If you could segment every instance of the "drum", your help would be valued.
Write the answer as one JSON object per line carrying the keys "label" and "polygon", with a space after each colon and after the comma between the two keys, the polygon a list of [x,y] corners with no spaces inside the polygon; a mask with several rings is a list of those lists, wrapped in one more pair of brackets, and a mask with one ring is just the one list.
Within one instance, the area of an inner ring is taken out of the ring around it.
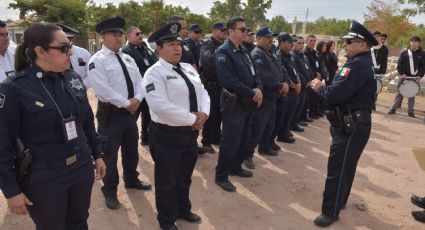
{"label": "drum", "polygon": [[414,80],[409,79],[405,79],[403,83],[400,84],[398,88],[399,92],[403,97],[412,98],[419,94],[420,90],[420,86],[419,83]]}
{"label": "drum", "polygon": [[383,87],[383,83],[381,79],[382,75],[383,74],[375,74],[375,77],[377,85],[376,93],[374,94],[378,94],[382,91]]}

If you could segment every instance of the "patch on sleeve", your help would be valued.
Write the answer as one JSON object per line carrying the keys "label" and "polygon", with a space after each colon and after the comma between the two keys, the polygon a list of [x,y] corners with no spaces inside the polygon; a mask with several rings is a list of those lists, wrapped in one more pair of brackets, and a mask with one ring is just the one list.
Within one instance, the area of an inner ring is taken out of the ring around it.
{"label": "patch on sleeve", "polygon": [[177,76],[167,75],[166,76],[167,81],[168,80],[173,79],[177,79]]}
{"label": "patch on sleeve", "polygon": [[257,65],[263,65],[264,63],[262,59],[259,58],[254,60]]}
{"label": "patch on sleeve", "polygon": [[344,67],[344,69],[343,67],[339,73],[339,76],[341,76],[345,78],[347,78],[349,76],[351,69],[349,68]]}
{"label": "patch on sleeve", "polygon": [[217,57],[217,62],[225,62],[226,60],[226,56],[223,54],[219,54]]}
{"label": "patch on sleeve", "polygon": [[95,68],[95,66],[94,62],[93,62],[89,64],[89,70],[91,70]]}
{"label": "patch on sleeve", "polygon": [[3,108],[4,106],[5,101],[6,97],[5,95],[0,93],[0,108]]}
{"label": "patch on sleeve", "polygon": [[146,92],[149,93],[150,91],[154,91],[155,89],[154,83],[151,83],[147,85],[146,88]]}

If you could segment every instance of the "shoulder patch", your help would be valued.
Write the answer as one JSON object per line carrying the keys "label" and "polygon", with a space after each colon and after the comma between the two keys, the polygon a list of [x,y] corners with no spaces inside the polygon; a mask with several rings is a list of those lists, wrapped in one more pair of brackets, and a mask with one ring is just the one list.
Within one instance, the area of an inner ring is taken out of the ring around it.
{"label": "shoulder patch", "polygon": [[341,76],[345,78],[347,78],[349,76],[351,69],[349,68],[344,67],[344,69],[343,67],[339,73],[339,76]]}
{"label": "shoulder patch", "polygon": [[91,70],[95,68],[95,63],[93,62],[89,64],[89,70]]}
{"label": "shoulder patch", "polygon": [[225,54],[219,54],[217,57],[217,62],[225,62],[226,61],[226,57]]}
{"label": "shoulder patch", "polygon": [[260,58],[258,58],[254,60],[256,64],[261,65],[265,64],[264,63],[262,59]]}
{"label": "shoulder patch", "polygon": [[146,88],[146,92],[149,93],[150,91],[154,91],[155,89],[154,83],[151,83],[147,85]]}
{"label": "shoulder patch", "polygon": [[3,108],[4,107],[5,99],[6,101],[6,96],[5,95],[0,93],[0,108]]}
{"label": "shoulder patch", "polygon": [[177,76],[167,75],[166,76],[167,81],[168,80],[173,79],[177,79]]}

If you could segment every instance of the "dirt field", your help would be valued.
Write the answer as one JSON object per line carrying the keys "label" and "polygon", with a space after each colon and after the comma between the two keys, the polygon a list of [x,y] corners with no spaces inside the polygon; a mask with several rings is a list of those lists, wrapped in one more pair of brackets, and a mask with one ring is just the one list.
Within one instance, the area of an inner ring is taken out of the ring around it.
{"label": "dirt field", "polygon": [[[230,177],[237,187],[237,193],[226,193],[214,184],[214,170],[216,165],[218,153],[199,156],[191,189],[191,198],[194,211],[202,216],[202,224],[192,224],[182,221],[177,222],[178,228],[191,230],[200,229],[235,230],[243,229],[256,230],[316,229],[313,223],[314,218],[320,213],[330,140],[328,121],[322,118],[311,123],[304,133],[296,134],[296,144],[280,144],[284,150],[276,157],[267,157],[256,155],[254,160],[257,166],[253,178]],[[412,146],[425,146],[424,138],[425,128],[424,121],[425,97],[416,97],[416,119],[409,118],[406,113],[407,99],[396,115],[386,115],[395,94],[383,92],[379,97],[377,112],[373,114],[373,127],[370,140],[360,160],[352,191],[347,208],[341,212],[340,220],[329,229],[425,229],[425,225],[415,221],[409,213],[413,210],[419,210],[410,203],[410,195],[415,194],[425,196],[425,173],[420,170],[411,151]],[[93,191],[89,222],[90,229],[112,230],[119,229],[159,229],[156,219],[156,212],[154,200],[154,191],[143,192],[132,190],[125,190],[121,182],[119,189],[119,199],[123,204],[119,210],[114,211],[106,208],[100,189],[101,183],[96,181]],[[35,229],[28,216],[16,216],[9,213],[4,196],[0,200],[0,230],[18,230]],[[139,147],[141,178],[153,182],[153,164],[147,147]]]}

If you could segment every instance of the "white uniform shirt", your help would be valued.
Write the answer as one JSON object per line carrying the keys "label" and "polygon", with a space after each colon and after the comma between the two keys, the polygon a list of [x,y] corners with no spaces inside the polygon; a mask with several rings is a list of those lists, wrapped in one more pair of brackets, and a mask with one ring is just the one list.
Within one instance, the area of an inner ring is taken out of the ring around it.
{"label": "white uniform shirt", "polygon": [[12,45],[9,45],[7,50],[6,51],[4,56],[0,55],[0,82],[4,81],[5,80],[7,76],[6,73],[13,73],[14,71],[14,61],[15,51],[16,47]]}
{"label": "white uniform shirt", "polygon": [[[172,69],[173,65],[160,58],[154,65],[147,70],[144,76],[142,85],[145,98],[149,106],[151,119],[155,122],[172,126],[192,126],[196,120],[196,115],[190,112],[189,89],[183,78],[176,72]],[[194,86],[197,98],[198,111],[209,115],[210,107],[210,99],[208,94],[203,85],[197,72],[190,64],[184,63],[180,63],[182,70],[192,83]]]}
{"label": "white uniform shirt", "polygon": [[[120,108],[127,108],[130,104],[128,97],[128,91],[124,73],[118,59],[113,51],[103,45],[102,49],[92,56],[88,65],[88,72],[87,77],[88,83],[94,90],[97,97],[100,101],[110,103]],[[133,84],[135,98],[141,102],[143,98],[142,87],[142,77],[139,72],[139,70],[133,58],[128,55],[121,52],[121,49],[118,53],[122,60],[126,66]]]}
{"label": "white uniform shirt", "polygon": [[86,76],[87,78],[87,72],[88,68],[87,67],[91,56],[89,52],[85,49],[75,45],[72,46],[72,51],[71,62],[73,70],[81,77],[87,88],[88,86],[87,81]]}

